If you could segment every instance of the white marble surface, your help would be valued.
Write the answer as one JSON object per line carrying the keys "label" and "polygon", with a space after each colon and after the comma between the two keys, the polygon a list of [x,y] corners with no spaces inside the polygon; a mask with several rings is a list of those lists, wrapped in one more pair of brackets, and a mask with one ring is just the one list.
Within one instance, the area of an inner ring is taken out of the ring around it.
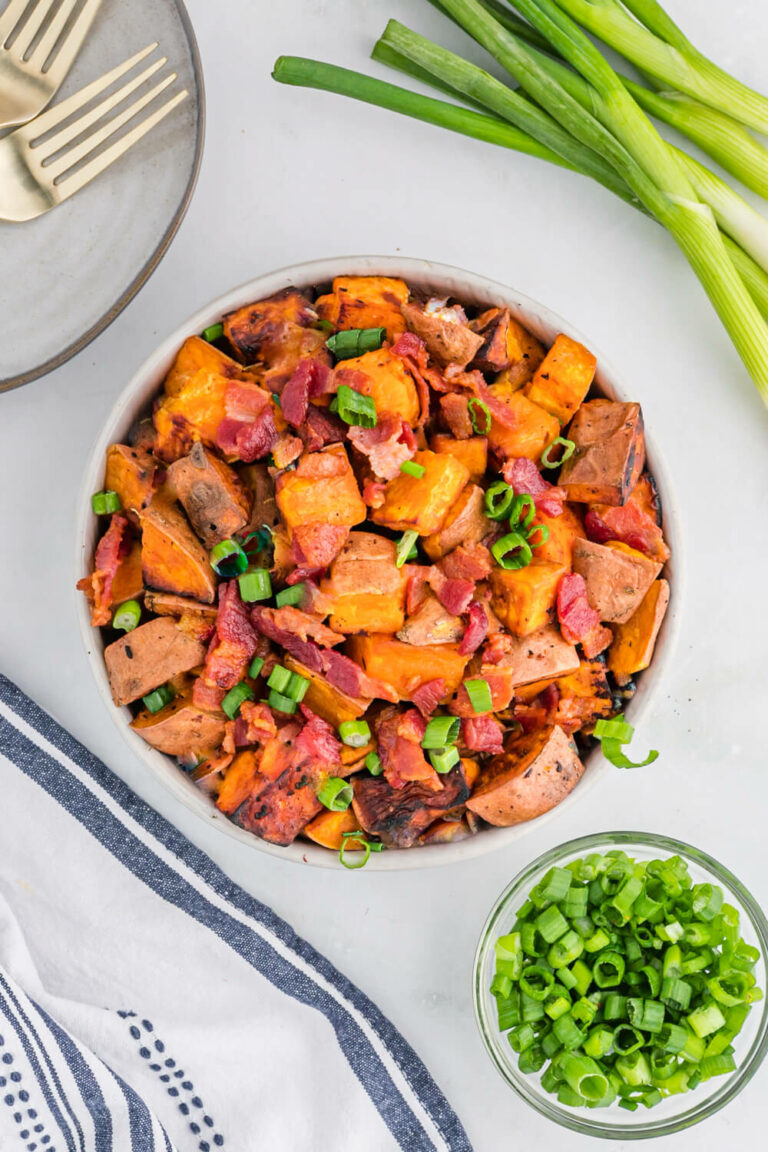
{"label": "white marble surface", "polygon": [[[698,285],[670,241],[655,227],[594,185],[529,160],[333,97],[277,87],[269,78],[270,64],[280,52],[311,55],[359,68],[389,14],[456,45],[462,38],[422,0],[261,0],[191,1],[189,7],[200,41],[208,93],[208,135],[202,173],[191,209],[161,268],[112,327],[62,370],[0,399],[2,565],[0,569],[0,666],[244,886],[271,904],[373,996],[419,1050],[463,1119],[477,1152],[493,1152],[508,1141],[568,1152],[589,1142],[546,1123],[506,1089],[484,1055],[471,1011],[470,974],[475,943],[488,908],[510,877],[532,856],[572,836],[621,826],[677,835],[721,858],[768,905],[764,814],[768,801],[764,730],[765,573],[768,566],[768,456],[765,450],[768,417]],[[502,853],[446,870],[378,875],[303,870],[227,842],[173,803],[124,748],[92,684],[77,632],[73,588],[73,508],[84,460],[106,413],[129,376],[164,335],[208,298],[259,272],[295,261],[344,252],[403,252],[477,269],[544,301],[594,338],[627,379],[671,466],[684,522],[686,581],[678,659],[636,741],[662,750],[658,763],[640,772],[611,774],[595,795]],[[757,85],[763,80],[768,10],[757,0],[722,5],[713,0],[669,0],[668,7],[717,59]],[[761,1140],[768,1066],[732,1105],[704,1126],[668,1139],[673,1152],[755,1145]]]}

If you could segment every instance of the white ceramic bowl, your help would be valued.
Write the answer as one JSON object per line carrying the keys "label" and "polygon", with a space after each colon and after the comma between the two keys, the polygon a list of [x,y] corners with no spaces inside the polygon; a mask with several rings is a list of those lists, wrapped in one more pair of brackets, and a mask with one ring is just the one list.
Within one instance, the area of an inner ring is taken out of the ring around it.
{"label": "white ceramic bowl", "polygon": [[[148,411],[184,339],[218,321],[225,313],[292,285],[301,288],[328,285],[336,275],[385,275],[403,278],[411,287],[477,305],[506,307],[545,344],[551,344],[558,332],[566,333],[588,346],[598,358],[597,383],[608,398],[642,401],[642,389],[633,381],[623,381],[588,338],[543,305],[506,286],[470,272],[424,260],[395,257],[360,256],[324,259],[288,267],[256,278],[211,301],[172,333],[137,371],[120,396],[95,445],[87,466],[76,512],[76,579],[89,574],[98,523],[91,510],[90,495],[102,488],[106,447],[124,440],[136,418]],[[99,690],[124,739],[153,774],[186,806],[207,821],[213,821],[223,834],[282,859],[328,867],[341,867],[335,853],[301,840],[286,848],[271,845],[232,823],[168,756],[150,747],[129,726],[131,715],[127,708],[117,709],[112,702],[103,657],[103,644],[99,631],[91,628],[85,597],[78,593],[78,612],[83,640]],[[671,659],[678,627],[682,567],[678,517],[667,469],[654,446],[652,428],[647,434],[648,464],[659,486],[664,517],[664,532],[673,556],[668,565],[672,591],[670,607],[659,637],[651,668],[640,677],[637,692],[627,708],[627,717],[635,724],[648,707]],[[397,870],[453,863],[508,845],[531,828],[531,822],[508,828],[487,829],[462,842],[372,854],[366,870]],[[612,770],[597,748],[589,754],[583,780],[560,805],[534,823],[550,820],[567,805],[582,802],[606,770]]]}

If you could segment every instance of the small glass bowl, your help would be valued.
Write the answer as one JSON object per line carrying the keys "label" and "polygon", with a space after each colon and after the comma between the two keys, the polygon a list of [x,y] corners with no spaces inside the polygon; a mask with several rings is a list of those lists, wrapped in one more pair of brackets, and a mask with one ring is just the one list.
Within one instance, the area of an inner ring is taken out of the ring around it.
{"label": "small glass bowl", "polygon": [[718,884],[724,890],[725,900],[739,911],[742,939],[759,949],[761,958],[754,970],[757,985],[766,991],[766,958],[768,954],[768,921],[752,896],[731,872],[699,849],[667,837],[638,832],[606,832],[569,841],[540,856],[522,871],[500,895],[486,922],[477,949],[474,967],[474,1001],[477,1020],[485,1047],[501,1076],[524,1100],[544,1116],[578,1133],[615,1140],[641,1139],[672,1134],[704,1120],[735,1098],[757,1071],[768,1050],[768,996],[754,1005],[734,1043],[737,1068],[731,1075],[714,1077],[687,1093],[670,1096],[651,1109],[639,1108],[633,1113],[615,1106],[595,1110],[566,1107],[540,1086],[540,1073],[524,1074],[518,1070],[517,1057],[508,1042],[506,1033],[498,1031],[495,999],[489,989],[495,968],[495,939],[511,931],[518,910],[528,894],[550,868],[592,853],[620,849],[635,859],[648,860],[677,854],[686,861],[694,883],[707,882]]}

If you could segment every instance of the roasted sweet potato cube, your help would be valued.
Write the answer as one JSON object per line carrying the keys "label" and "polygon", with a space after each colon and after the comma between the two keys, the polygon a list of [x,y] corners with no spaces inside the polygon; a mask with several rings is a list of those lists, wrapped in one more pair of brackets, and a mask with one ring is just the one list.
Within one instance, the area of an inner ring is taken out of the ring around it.
{"label": "roasted sweet potato cube", "polygon": [[574,454],[564,464],[560,473],[559,484],[566,489],[569,500],[587,503],[601,503],[615,506],[625,503],[643,471],[645,459],[645,447],[642,412],[639,404],[598,399],[582,404],[571,423],[567,436],[577,446]]}
{"label": "roasted sweet potato cube", "polygon": [[334,444],[318,452],[303,454],[294,470],[282,473],[277,479],[276,490],[277,505],[289,531],[301,526],[316,523],[337,526],[352,526],[366,519],[367,509],[360,495],[356,479],[343,444]]}
{"label": "roasted sweet potato cube", "polygon": [[461,762],[467,784],[471,792],[479,778],[481,769],[479,763],[476,759],[467,757],[462,757]]}
{"label": "roasted sweet potato cube", "polygon": [[433,561],[437,561],[460,544],[468,545],[480,542],[489,532],[492,527],[484,512],[484,490],[477,485],[469,483],[465,486],[446,516],[441,528],[437,532],[426,537],[423,541],[424,550]]}
{"label": "roasted sweet potato cube", "polygon": [[194,530],[208,549],[239,532],[247,524],[251,509],[251,495],[232,468],[210,452],[205,449],[201,442],[196,442],[188,455],[174,462],[168,470],[168,479],[173,490],[184,508]]}
{"label": "roasted sweet potato cube", "polygon": [[303,702],[308,708],[337,728],[341,722],[358,719],[365,712],[370,703],[367,699],[351,696],[332,686],[321,673],[317,673],[309,669],[287,653],[282,661],[285,667],[310,681],[310,685]]}
{"label": "roasted sweet potato cube", "polygon": [[195,535],[177,504],[157,495],[141,515],[142,543],[142,561],[145,584],[156,589],[179,594],[204,603],[213,603],[216,595],[216,579],[208,553]]}
{"label": "roasted sweet potato cube", "polygon": [[348,654],[361,665],[367,674],[392,686],[402,700],[408,700],[421,685],[436,678],[442,678],[446,686],[446,699],[458,689],[468,658],[459,653],[457,644],[444,644],[415,646],[384,635],[352,636],[347,645]]}
{"label": "roasted sweet potato cube", "polygon": [[226,718],[223,713],[208,712],[194,706],[189,696],[177,696],[174,700],[154,714],[144,709],[133,720],[130,725],[150,745],[160,751],[175,757],[195,757],[206,760],[224,739]]}
{"label": "roasted sweet potato cube", "polygon": [[583,345],[564,334],[559,334],[536,371],[525,392],[530,399],[558,418],[561,424],[568,423],[584,400],[594,379],[597,361],[593,354]]}
{"label": "roasted sweet potato cube", "polygon": [[469,791],[461,768],[458,764],[452,771],[440,777],[442,787],[435,792],[428,783],[412,782],[398,788],[393,787],[384,777],[357,776],[354,780],[353,809],[361,827],[370,834],[378,836],[387,846],[409,848],[430,824],[466,801]]}
{"label": "roasted sweet potato cube", "polygon": [[[638,508],[652,519],[658,527],[662,527],[662,510],[660,497],[655,480],[651,474],[646,471],[641,476],[630,493],[627,503],[636,504]],[[600,514],[598,505],[595,510]]]}
{"label": "roasted sweet potato cube", "polygon": [[187,453],[196,440],[201,440],[209,446],[215,445],[217,427],[225,417],[225,392],[230,381],[244,378],[240,366],[201,338],[193,335],[182,346],[165,382],[164,395],[154,413],[153,419],[156,431],[155,453],[164,462],[169,463]]}
{"label": "roasted sweet potato cube", "polygon": [[573,569],[583,577],[586,583],[588,603],[599,613],[601,621],[620,624],[629,620],[638,608],[662,568],[662,563],[654,560],[620,542],[610,541],[604,546],[588,540],[578,540],[573,547]]}
{"label": "roasted sweet potato cube", "polygon": [[119,497],[122,508],[129,513],[137,513],[149,502],[154,492],[157,467],[153,458],[148,451],[121,444],[113,444],[107,449],[104,488],[116,492]]}
{"label": "roasted sweet potato cube", "polygon": [[614,638],[608,653],[607,664],[619,685],[624,685],[637,673],[648,667],[652,658],[656,640],[669,603],[669,584],[665,579],[659,579],[652,584],[638,608],[626,622],[615,626]]}
{"label": "roasted sweet potato cube", "polygon": [[234,815],[235,822],[247,830],[267,841],[282,846],[290,845],[313,817],[321,811],[322,806],[317,798],[313,779],[304,766],[290,765],[276,781],[265,782],[263,778],[263,760],[257,775],[256,786]]}
{"label": "roasted sweet potato cube", "polygon": [[330,357],[325,346],[326,334],[317,328],[317,315],[308,299],[296,289],[289,288],[269,298],[247,305],[224,317],[224,333],[241,361],[248,365],[259,364],[288,378],[301,358],[314,357],[330,362]]}
{"label": "roasted sweet potato cube", "polygon": [[374,276],[351,277],[341,276],[334,279],[331,293],[316,299],[315,308],[319,317],[329,321],[338,329],[385,327],[388,341],[393,342],[407,327],[400,308],[409,300],[409,288],[403,280],[393,278]]}
{"label": "roasted sweet potato cube", "polygon": [[574,742],[560,727],[555,725],[518,737],[507,744],[504,752],[494,757],[483,771],[481,778],[467,802],[468,808],[491,824],[506,827],[536,818],[559,804],[581,779],[584,769]]}
{"label": "roasted sweet potato cube", "polygon": [[126,601],[140,597],[143,589],[142,551],[141,544],[138,540],[134,540],[127,554],[120,560],[112,583],[110,600],[111,604],[118,605]]}
{"label": "roasted sweet potato cube", "polygon": [[547,528],[549,534],[547,540],[535,549],[536,560],[545,560],[571,567],[573,544],[585,535],[583,522],[579,509],[564,503],[561,515],[551,516],[542,511],[538,511],[531,526],[540,525]]}
{"label": "roasted sweet potato cube", "polygon": [[237,753],[225,771],[224,780],[220,786],[215,806],[221,811],[231,816],[246,800],[256,785],[260,753],[252,749],[246,749]]}
{"label": "roasted sweet potato cube", "polygon": [[417,477],[402,473],[387,484],[383,505],[371,512],[371,520],[395,531],[416,530],[421,536],[429,536],[439,531],[469,478],[468,470],[462,461],[451,455],[439,455],[427,449],[415,453],[414,462],[425,469],[424,475]]}
{"label": "roasted sweet potato cube", "polygon": [[[420,410],[419,396],[414,379],[401,358],[391,353],[388,348],[383,347],[358,357],[347,359],[337,366],[336,373],[339,383],[343,385],[346,376],[355,390],[372,398],[379,416],[386,414],[401,415],[406,423],[414,425],[419,420]],[[353,372],[362,373],[362,378],[351,377]]]}
{"label": "roasted sweet potato cube", "polygon": [[570,735],[584,728],[591,730],[598,719],[610,716],[613,711],[612,695],[606,672],[606,665],[600,659],[582,659],[577,669],[567,675],[539,681],[518,688],[515,693],[516,701],[525,704],[531,703],[540,693],[553,684],[557,688],[559,698],[556,711],[552,719]]}
{"label": "roasted sweet potato cube", "polygon": [[483,337],[483,343],[473,362],[473,366],[485,372],[504,373],[500,383],[506,386],[507,391],[513,391],[528,381],[544,355],[544,348],[519,322],[512,317],[508,309],[493,308],[486,311],[471,322],[470,327]]}
{"label": "roasted sweet potato cube", "polygon": [[397,638],[411,645],[424,646],[460,642],[465,630],[465,625],[461,617],[453,615],[445,609],[436,596],[431,594],[426,596],[419,606],[407,619],[397,633]]}
{"label": "roasted sweet potato cube", "polygon": [[[423,340],[431,358],[442,365],[454,364],[463,369],[477,355],[484,342],[483,337],[472,331],[466,321],[463,311],[455,306],[448,307],[442,302],[430,301],[427,306],[410,302],[402,305],[402,314],[409,329]],[[436,308],[435,303],[444,305]]]}
{"label": "roasted sweet potato cube", "polygon": [[[309,839],[321,846],[339,852],[343,842],[343,834],[362,830],[351,807],[342,812],[322,811],[305,826],[304,833]],[[362,850],[358,842],[349,837],[346,843],[345,851]]]}
{"label": "roasted sweet potato cube", "polygon": [[148,694],[174,676],[202,664],[205,657],[205,646],[180,630],[172,618],[160,617],[141,625],[105,648],[104,657],[114,703],[119,706],[130,703]]}
{"label": "roasted sweet potato cube", "polygon": [[363,631],[393,633],[403,625],[406,581],[406,575],[395,565],[396,551],[394,542],[372,533],[353,532],[331,566],[329,577],[322,582],[321,588],[331,605],[330,627],[336,631],[351,633]]}
{"label": "roasted sweet potato cube", "polygon": [[498,663],[481,665],[480,676],[489,682],[495,711],[507,706],[518,687],[537,681],[551,679],[577,671],[580,664],[579,654],[575,646],[567,643],[556,625],[549,625],[536,632],[514,641]]}
{"label": "roasted sweet potato cube", "polygon": [[568,568],[564,565],[536,559],[525,567],[517,570],[507,570],[495,567],[491,573],[492,609],[510,632],[519,637],[529,636],[554,620],[558,585]]}
{"label": "roasted sweet potato cube", "polygon": [[491,427],[488,436],[489,448],[502,457],[523,457],[538,461],[546,448],[560,433],[559,421],[525,396],[522,392],[506,393],[502,385],[490,385],[489,392],[500,404],[492,410]]}
{"label": "roasted sweet potato cube", "polygon": [[165,379],[163,389],[166,397],[173,397],[184,391],[189,385],[203,376],[223,376],[232,379],[243,379],[240,365],[214,345],[198,336],[191,336],[186,339],[179,350],[175,360]]}
{"label": "roasted sweet potato cube", "polygon": [[439,454],[449,454],[461,460],[469,470],[470,482],[479,483],[484,476],[487,466],[488,441],[486,437],[480,436],[472,436],[466,439],[457,439],[447,434],[439,433],[432,436],[430,443],[431,450]]}

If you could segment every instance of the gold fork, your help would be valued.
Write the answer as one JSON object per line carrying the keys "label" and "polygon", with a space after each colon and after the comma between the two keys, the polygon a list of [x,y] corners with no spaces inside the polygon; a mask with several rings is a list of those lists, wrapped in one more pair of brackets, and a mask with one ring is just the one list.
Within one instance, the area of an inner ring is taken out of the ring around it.
{"label": "gold fork", "polygon": [[28,12],[30,0],[10,0],[0,16],[0,129],[26,123],[45,108],[61,86],[82,45],[102,0],[86,0],[76,13],[79,0],[37,0]]}
{"label": "gold fork", "polygon": [[72,121],[72,116],[131,70],[157,48],[157,43],[150,45],[100,78],[0,140],[0,219],[15,222],[30,220],[48,211],[81,189],[125,153],[185,99],[188,93],[183,89],[141,119],[106,148],[101,147],[173,84],[178,75],[170,73],[115,116],[103,123],[106,116],[167,63],[164,56]]}

